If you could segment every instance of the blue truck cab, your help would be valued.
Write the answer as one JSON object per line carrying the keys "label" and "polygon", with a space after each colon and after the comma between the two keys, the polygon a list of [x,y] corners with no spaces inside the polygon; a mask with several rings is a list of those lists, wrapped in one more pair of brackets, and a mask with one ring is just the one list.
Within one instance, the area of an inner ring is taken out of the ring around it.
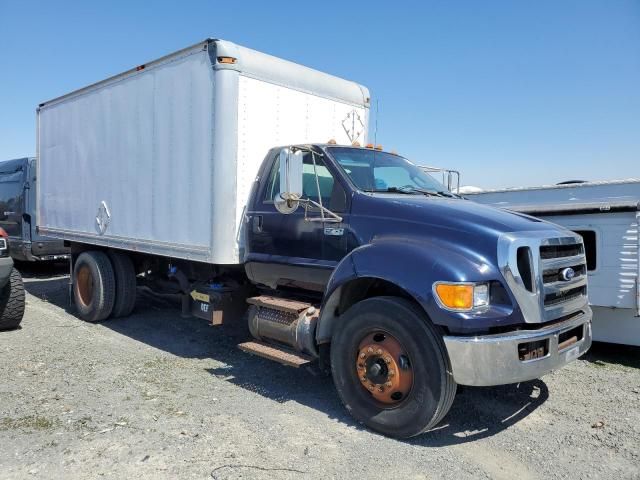
{"label": "blue truck cab", "polygon": [[433,427],[448,413],[458,384],[482,387],[533,380],[585,354],[591,343],[591,312],[587,300],[587,276],[582,238],[556,225],[531,217],[476,204],[454,194],[411,162],[398,155],[372,148],[348,147],[331,144],[316,144],[274,148],[269,152],[256,179],[245,215],[246,227],[245,267],[248,278],[261,289],[261,296],[250,299],[249,324],[252,334],[265,345],[252,347],[255,354],[271,345],[285,345],[331,369],[337,389],[347,408],[361,423],[391,436],[410,437]]}

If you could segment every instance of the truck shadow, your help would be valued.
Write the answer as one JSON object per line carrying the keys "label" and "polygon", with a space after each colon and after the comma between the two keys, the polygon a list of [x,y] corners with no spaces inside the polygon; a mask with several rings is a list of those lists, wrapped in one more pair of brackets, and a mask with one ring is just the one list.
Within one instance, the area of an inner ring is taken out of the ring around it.
{"label": "truck shadow", "polygon": [[[159,349],[186,358],[212,358],[225,364],[219,367],[206,369],[212,376],[279,403],[295,402],[323,413],[333,419],[357,429],[364,430],[348,413],[339,399],[330,377],[314,375],[307,370],[288,367],[241,352],[236,346],[250,336],[242,323],[213,327],[202,320],[194,318],[180,318],[178,304],[175,300],[159,298],[139,290],[139,298],[133,318],[104,321],[103,326]],[[548,397],[548,388],[541,379],[526,383],[488,388],[460,388],[451,410],[441,425],[432,431],[410,440],[411,444],[428,447],[451,445],[469,442],[494,435],[520,421],[545,402]]]}
{"label": "truck shadow", "polygon": [[49,278],[64,275],[68,275],[69,271],[69,263],[65,261],[57,262],[29,262],[15,261],[14,263],[15,267],[19,270],[24,279],[43,278]]}
{"label": "truck shadow", "polygon": [[73,313],[69,305],[69,288],[68,265],[62,264],[49,265],[20,263],[15,265],[22,275],[25,290],[32,295],[46,302],[50,303],[59,307],[70,313]]}
{"label": "truck shadow", "polygon": [[[492,436],[510,427],[523,419],[544,403],[549,396],[546,384],[541,379],[521,384],[482,388],[460,387],[451,409],[444,421],[433,430],[406,441],[407,443],[418,446],[431,447],[447,446],[466,443]],[[302,371],[298,371],[253,357],[228,367],[208,370],[211,374],[252,392],[281,403],[293,401],[322,412],[326,413],[329,417],[360,430],[367,430],[349,415],[339,400],[330,377],[314,378]]]}
{"label": "truck shadow", "polygon": [[582,358],[598,367],[607,367],[611,364],[616,364],[640,369],[640,346],[624,345],[600,342],[593,342],[592,346],[588,352]]}
{"label": "truck shadow", "polygon": [[492,436],[508,428],[521,421],[543,404],[549,397],[548,389],[543,380],[539,379],[528,382],[492,387],[460,387],[450,411],[441,424],[429,432],[409,440],[410,444],[430,447],[455,445],[475,441]]}
{"label": "truck shadow", "polygon": [[[173,298],[154,295],[138,288],[138,300],[133,314],[129,317],[102,322],[97,328],[107,328],[119,334],[182,358],[213,359],[223,363],[221,367],[205,369],[212,376],[279,403],[295,402],[325,413],[328,417],[357,429],[364,429],[347,412],[339,400],[330,377],[315,376],[305,370],[286,367],[240,351],[236,345],[248,338],[248,331],[241,323],[214,327],[197,318],[180,318],[179,303]],[[450,412],[442,424],[432,431],[407,441],[416,446],[432,447],[459,444],[492,436],[520,421],[545,402],[548,397],[547,387],[541,379],[517,385],[477,388],[460,388]],[[30,293],[73,314],[73,307],[68,307],[68,276],[46,279],[26,277],[25,286]]]}

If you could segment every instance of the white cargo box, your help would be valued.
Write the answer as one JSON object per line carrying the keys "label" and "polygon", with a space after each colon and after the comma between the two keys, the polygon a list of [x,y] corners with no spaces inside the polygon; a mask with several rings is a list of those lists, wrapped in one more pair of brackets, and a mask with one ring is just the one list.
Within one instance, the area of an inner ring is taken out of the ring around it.
{"label": "white cargo box", "polygon": [[312,69],[224,41],[211,39],[40,105],[38,109],[38,190],[37,223],[40,233],[63,239],[218,264],[242,263],[243,212],[260,165],[270,147],[303,143],[323,143],[334,138],[339,144],[366,143],[370,93],[365,87]]}

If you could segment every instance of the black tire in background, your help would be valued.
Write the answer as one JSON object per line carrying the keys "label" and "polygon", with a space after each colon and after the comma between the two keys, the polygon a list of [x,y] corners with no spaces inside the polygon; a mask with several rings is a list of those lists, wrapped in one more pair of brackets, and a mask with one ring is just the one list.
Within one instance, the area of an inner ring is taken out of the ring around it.
{"label": "black tire in background", "polygon": [[80,254],[75,262],[73,272],[73,295],[78,314],[84,321],[97,322],[108,318],[112,311],[114,305],[116,288],[114,271],[108,256],[103,251],[88,251]]}
{"label": "black tire in background", "polygon": [[17,328],[20,324],[24,315],[25,303],[25,299],[24,286],[20,272],[14,267],[11,271],[9,280],[5,286],[0,290],[0,330],[5,330]]}
{"label": "black tire in background", "polygon": [[[448,412],[455,396],[456,388],[445,346],[441,336],[422,310],[407,300],[396,297],[373,297],[353,305],[340,320],[331,342],[331,366],[335,386],[345,406],[354,418],[371,429],[395,438],[408,438],[419,434],[436,426]],[[360,341],[375,332],[386,332],[400,342],[410,358],[413,379],[411,389],[403,399],[396,404],[390,405],[378,403],[360,381],[356,367]]]}
{"label": "black tire in background", "polygon": [[112,317],[124,317],[129,316],[135,307],[136,297],[136,278],[135,269],[132,260],[127,254],[120,252],[111,250],[108,253],[114,271],[116,288],[115,300],[112,312]]}

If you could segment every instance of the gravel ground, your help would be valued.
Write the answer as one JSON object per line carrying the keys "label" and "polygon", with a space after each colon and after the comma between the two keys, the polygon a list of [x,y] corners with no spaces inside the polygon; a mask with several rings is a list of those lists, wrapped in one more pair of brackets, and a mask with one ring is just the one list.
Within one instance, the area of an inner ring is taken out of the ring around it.
{"label": "gravel ground", "polygon": [[62,268],[56,271],[24,266],[27,306],[21,329],[0,334],[0,478],[270,478],[410,478],[506,478],[640,478],[640,349],[596,344],[589,354],[562,370],[529,383],[499,387],[461,389],[448,416],[439,428],[409,441],[396,441],[365,430],[350,418],[337,398],[330,378],[321,378],[240,352],[236,347],[242,334],[224,327],[211,327],[199,319],[182,319],[176,304],[141,292],[132,317],[92,325],[75,318],[67,309],[67,279]]}

